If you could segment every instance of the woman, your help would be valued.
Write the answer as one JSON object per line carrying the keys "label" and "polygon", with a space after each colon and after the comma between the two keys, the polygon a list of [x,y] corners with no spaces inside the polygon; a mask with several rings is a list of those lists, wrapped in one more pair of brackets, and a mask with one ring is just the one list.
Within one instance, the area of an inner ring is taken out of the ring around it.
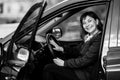
{"label": "woman", "polygon": [[[91,75],[90,75],[94,69],[93,69],[96,63],[97,63],[99,52],[100,45],[102,33],[102,26],[101,22],[99,18],[94,12],[90,11],[89,12],[85,12],[85,13],[81,15],[80,21],[84,34],[85,34],[83,38],[84,39],[84,43],[81,48],[80,46],[79,48],[79,52],[77,53],[80,55],[76,58],[72,58],[67,60],[63,60],[59,58],[57,58],[53,59],[54,64],[49,64],[45,66],[43,75],[43,79],[46,80],[89,80]],[[54,50],[60,51],[67,52],[71,50],[73,49],[71,49],[69,50],[60,46],[59,46],[55,43],[53,42],[55,41],[51,41],[51,44],[55,46]],[[76,50],[72,50],[75,52],[76,54]]]}

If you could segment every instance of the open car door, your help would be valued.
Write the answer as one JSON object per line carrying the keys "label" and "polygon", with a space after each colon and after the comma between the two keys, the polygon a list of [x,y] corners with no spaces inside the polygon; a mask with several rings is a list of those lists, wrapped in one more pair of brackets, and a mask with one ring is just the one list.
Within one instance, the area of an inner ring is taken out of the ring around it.
{"label": "open car door", "polygon": [[[2,71],[3,67],[7,67],[5,66],[9,67],[9,68],[11,72],[10,74],[7,73],[9,72],[5,72],[5,73],[11,76],[11,79],[13,75],[14,76],[16,77],[21,68],[28,64],[31,60],[29,58],[31,54],[31,49],[30,49],[32,45],[32,41],[34,41],[34,35],[36,34],[36,30],[38,26],[38,22],[39,22],[43,12],[45,8],[47,3],[46,0],[43,0],[42,2],[34,4],[29,10],[24,17],[20,23],[18,27],[14,33],[8,45],[8,47],[5,53],[2,52],[1,54],[4,56],[0,56],[0,57],[4,57],[2,58],[4,59],[0,60],[2,62],[0,66],[0,71]],[[27,34],[29,34],[23,30],[27,30],[25,29],[30,29],[27,31],[31,30],[32,35],[30,37],[30,41],[27,46],[30,46],[28,47],[19,46],[21,45],[18,46],[16,42],[22,37]],[[1,51],[3,50],[1,45],[0,49],[1,47]],[[15,72],[13,73],[12,73],[12,69]],[[3,72],[4,73],[4,69]],[[4,54],[6,55],[3,55]]]}

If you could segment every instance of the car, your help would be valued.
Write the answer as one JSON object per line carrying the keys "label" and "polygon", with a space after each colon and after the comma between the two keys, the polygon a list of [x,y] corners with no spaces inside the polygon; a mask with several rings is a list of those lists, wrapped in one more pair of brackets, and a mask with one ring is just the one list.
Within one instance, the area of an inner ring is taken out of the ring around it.
{"label": "car", "polygon": [[[87,11],[94,11],[100,17],[101,21],[103,24],[103,31],[99,54],[98,64],[95,68],[95,73],[91,74],[92,78],[92,80],[120,80],[120,53],[119,55],[120,49],[120,26],[119,28],[120,20],[120,0],[65,0],[47,9],[46,10],[47,2],[48,1],[42,1],[44,2],[37,3],[31,7],[29,11],[26,14],[15,31],[6,37],[0,40],[0,66],[1,76],[0,78],[4,80],[14,79],[14,80],[18,79],[22,80],[26,79],[29,80],[33,79],[42,78],[42,72],[44,65],[45,65],[52,62],[52,58],[56,56],[54,50],[52,50],[49,40],[49,39],[53,38],[58,44],[64,43],[61,45],[73,47],[79,45],[77,44],[82,44],[82,41],[80,36],[81,34],[80,19],[80,15]],[[60,28],[62,31],[62,35],[59,39],[55,39],[51,33],[53,28]],[[63,58],[60,54],[58,56]],[[71,58],[71,56],[70,56],[66,58]],[[28,74],[32,74],[31,76]],[[24,75],[19,75],[22,74]]]}

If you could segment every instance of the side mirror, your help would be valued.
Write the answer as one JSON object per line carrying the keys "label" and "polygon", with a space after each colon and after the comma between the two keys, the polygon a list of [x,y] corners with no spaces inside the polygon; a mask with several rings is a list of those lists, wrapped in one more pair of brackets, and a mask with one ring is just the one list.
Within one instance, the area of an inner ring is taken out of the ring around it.
{"label": "side mirror", "polygon": [[52,32],[53,34],[57,39],[61,37],[62,35],[62,30],[59,28],[53,28]]}
{"label": "side mirror", "polygon": [[27,62],[29,57],[29,53],[28,49],[22,48],[20,48],[17,55],[17,58],[23,61]]}

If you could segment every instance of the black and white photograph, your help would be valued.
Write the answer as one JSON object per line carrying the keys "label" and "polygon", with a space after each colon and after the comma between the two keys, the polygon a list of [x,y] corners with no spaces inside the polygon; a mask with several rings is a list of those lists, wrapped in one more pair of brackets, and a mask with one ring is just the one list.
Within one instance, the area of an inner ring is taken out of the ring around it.
{"label": "black and white photograph", "polygon": [[120,0],[0,0],[0,80],[120,80],[120,22]]}

